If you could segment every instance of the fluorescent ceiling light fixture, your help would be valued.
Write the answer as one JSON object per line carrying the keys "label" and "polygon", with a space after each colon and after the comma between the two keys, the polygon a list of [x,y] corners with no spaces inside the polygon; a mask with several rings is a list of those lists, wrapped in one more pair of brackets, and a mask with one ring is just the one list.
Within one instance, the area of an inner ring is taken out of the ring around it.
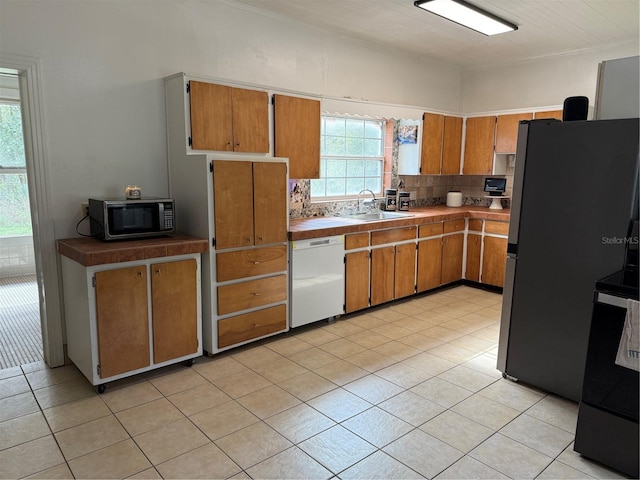
{"label": "fluorescent ceiling light fixture", "polygon": [[517,30],[517,26],[468,3],[463,0],[416,0],[413,5],[488,36],[507,32]]}

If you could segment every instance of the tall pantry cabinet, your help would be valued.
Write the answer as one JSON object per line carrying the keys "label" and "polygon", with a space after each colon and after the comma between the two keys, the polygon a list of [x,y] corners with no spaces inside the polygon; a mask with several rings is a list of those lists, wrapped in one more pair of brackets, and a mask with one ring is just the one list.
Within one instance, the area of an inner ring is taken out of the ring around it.
{"label": "tall pantry cabinet", "polygon": [[[212,354],[288,330],[289,302],[288,245],[288,159],[243,152],[195,151],[189,141],[192,130],[193,109],[202,107],[194,105],[188,86],[193,79],[181,73],[165,79],[167,119],[168,165],[171,197],[175,199],[177,228],[182,232],[210,239],[210,250],[202,255],[202,291],[203,345],[205,353]],[[264,115],[268,115],[268,102],[264,101],[258,109],[264,108]],[[269,127],[256,125],[258,129]]]}

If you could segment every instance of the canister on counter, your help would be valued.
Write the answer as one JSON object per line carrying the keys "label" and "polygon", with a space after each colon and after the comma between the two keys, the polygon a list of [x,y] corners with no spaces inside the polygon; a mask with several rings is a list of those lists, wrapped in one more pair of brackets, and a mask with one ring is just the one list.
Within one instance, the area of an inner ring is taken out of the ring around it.
{"label": "canister on counter", "polygon": [[397,189],[385,189],[384,193],[385,197],[385,201],[384,205],[386,211],[395,211],[397,208]]}
{"label": "canister on counter", "polygon": [[399,192],[398,195],[398,210],[401,211],[409,211],[410,201],[410,193],[408,192]]}
{"label": "canister on counter", "polygon": [[463,202],[462,193],[459,191],[449,191],[446,197],[446,206],[449,207],[461,207]]}

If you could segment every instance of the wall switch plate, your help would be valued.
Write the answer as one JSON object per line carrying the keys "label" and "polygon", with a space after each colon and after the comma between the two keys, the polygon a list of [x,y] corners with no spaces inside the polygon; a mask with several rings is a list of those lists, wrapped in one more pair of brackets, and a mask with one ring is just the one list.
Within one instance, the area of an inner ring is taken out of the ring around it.
{"label": "wall switch plate", "polygon": [[81,215],[84,216],[88,215],[88,202],[81,202]]}

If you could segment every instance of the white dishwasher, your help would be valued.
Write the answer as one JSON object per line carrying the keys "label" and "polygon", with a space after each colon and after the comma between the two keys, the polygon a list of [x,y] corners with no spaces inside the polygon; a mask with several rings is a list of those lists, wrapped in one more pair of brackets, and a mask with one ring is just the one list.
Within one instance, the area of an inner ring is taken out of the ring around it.
{"label": "white dishwasher", "polygon": [[344,255],[344,235],[325,237],[291,242],[291,327],[297,327],[344,313]]}

